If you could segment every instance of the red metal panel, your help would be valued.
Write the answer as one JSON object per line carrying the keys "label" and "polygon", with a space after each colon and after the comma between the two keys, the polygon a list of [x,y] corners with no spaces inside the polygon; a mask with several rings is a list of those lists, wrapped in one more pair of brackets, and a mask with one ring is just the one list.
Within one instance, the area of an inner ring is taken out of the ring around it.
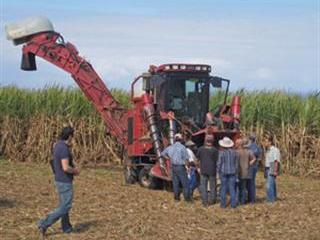
{"label": "red metal panel", "polygon": [[139,156],[143,155],[147,152],[152,148],[152,142],[150,138],[146,123],[144,119],[142,110],[144,105],[143,101],[141,97],[137,97],[133,99],[134,107],[129,113],[130,116],[133,117],[134,124],[133,135],[133,144],[128,145],[128,155],[131,156]]}

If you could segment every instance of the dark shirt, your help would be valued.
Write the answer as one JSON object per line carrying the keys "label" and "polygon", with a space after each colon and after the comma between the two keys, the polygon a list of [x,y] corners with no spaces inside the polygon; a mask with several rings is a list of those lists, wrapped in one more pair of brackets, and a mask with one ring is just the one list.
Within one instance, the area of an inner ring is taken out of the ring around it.
{"label": "dark shirt", "polygon": [[200,168],[201,174],[205,175],[216,176],[216,167],[218,159],[218,150],[214,147],[201,146],[198,150],[197,153],[197,158],[199,159],[200,163]]}
{"label": "dark shirt", "polygon": [[68,183],[72,183],[73,179],[73,174],[67,173],[63,171],[61,159],[69,159],[69,165],[73,168],[73,164],[72,155],[68,145],[63,141],[60,140],[55,144],[53,152],[53,166],[55,178],[55,181],[59,182]]}
{"label": "dark shirt", "polygon": [[226,149],[224,150],[219,151],[219,157],[217,165],[217,169],[220,175],[230,175],[230,174],[234,175],[238,175],[239,163],[239,156],[235,149]]}

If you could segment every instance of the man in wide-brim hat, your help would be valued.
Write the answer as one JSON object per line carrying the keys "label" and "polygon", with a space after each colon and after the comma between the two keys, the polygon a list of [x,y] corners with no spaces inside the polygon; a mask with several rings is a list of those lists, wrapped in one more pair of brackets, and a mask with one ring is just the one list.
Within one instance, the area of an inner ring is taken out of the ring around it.
{"label": "man in wide-brim hat", "polygon": [[221,148],[219,152],[219,157],[217,166],[217,170],[219,174],[221,182],[221,207],[224,208],[226,207],[226,198],[227,190],[229,189],[230,198],[230,202],[231,208],[235,208],[237,206],[236,195],[236,181],[238,173],[239,165],[239,157],[236,151],[233,149],[234,143],[229,137],[224,137],[223,139],[219,140],[219,144]]}
{"label": "man in wide-brim hat", "polygon": [[221,140],[219,140],[219,145],[224,148],[232,148],[234,146],[234,142],[228,137],[225,137]]}

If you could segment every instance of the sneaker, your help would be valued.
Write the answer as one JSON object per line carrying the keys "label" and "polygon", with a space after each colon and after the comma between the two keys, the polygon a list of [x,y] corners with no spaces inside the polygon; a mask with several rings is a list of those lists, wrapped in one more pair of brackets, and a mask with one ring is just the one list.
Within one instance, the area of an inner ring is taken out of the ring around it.
{"label": "sneaker", "polygon": [[177,203],[178,202],[180,201],[180,197],[174,197],[174,199]]}
{"label": "sneaker", "polygon": [[46,229],[44,227],[40,226],[38,226],[38,229],[40,233],[41,239],[43,239],[44,240],[46,236]]}
{"label": "sneaker", "polygon": [[185,202],[188,203],[193,203],[193,199],[189,198],[190,199],[185,199]]}
{"label": "sneaker", "polygon": [[209,206],[207,202],[202,202],[202,206],[205,208],[207,208]]}
{"label": "sneaker", "polygon": [[63,231],[63,232],[68,234],[73,232],[73,228],[72,227],[67,230]]}

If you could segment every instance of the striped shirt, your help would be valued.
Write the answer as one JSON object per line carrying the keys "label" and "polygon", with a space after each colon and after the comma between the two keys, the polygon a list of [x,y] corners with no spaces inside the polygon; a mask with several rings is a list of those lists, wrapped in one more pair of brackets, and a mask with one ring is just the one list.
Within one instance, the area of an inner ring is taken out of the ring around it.
{"label": "striped shirt", "polygon": [[188,156],[187,150],[186,147],[179,142],[177,141],[172,145],[168,146],[161,154],[162,157],[168,158],[171,160],[171,164],[176,165],[185,165],[185,164],[189,157]]}
{"label": "striped shirt", "polygon": [[225,150],[220,150],[219,152],[219,156],[217,164],[217,168],[218,172],[220,175],[235,174],[237,175],[238,174],[239,164],[239,156],[235,149],[227,149]]}

